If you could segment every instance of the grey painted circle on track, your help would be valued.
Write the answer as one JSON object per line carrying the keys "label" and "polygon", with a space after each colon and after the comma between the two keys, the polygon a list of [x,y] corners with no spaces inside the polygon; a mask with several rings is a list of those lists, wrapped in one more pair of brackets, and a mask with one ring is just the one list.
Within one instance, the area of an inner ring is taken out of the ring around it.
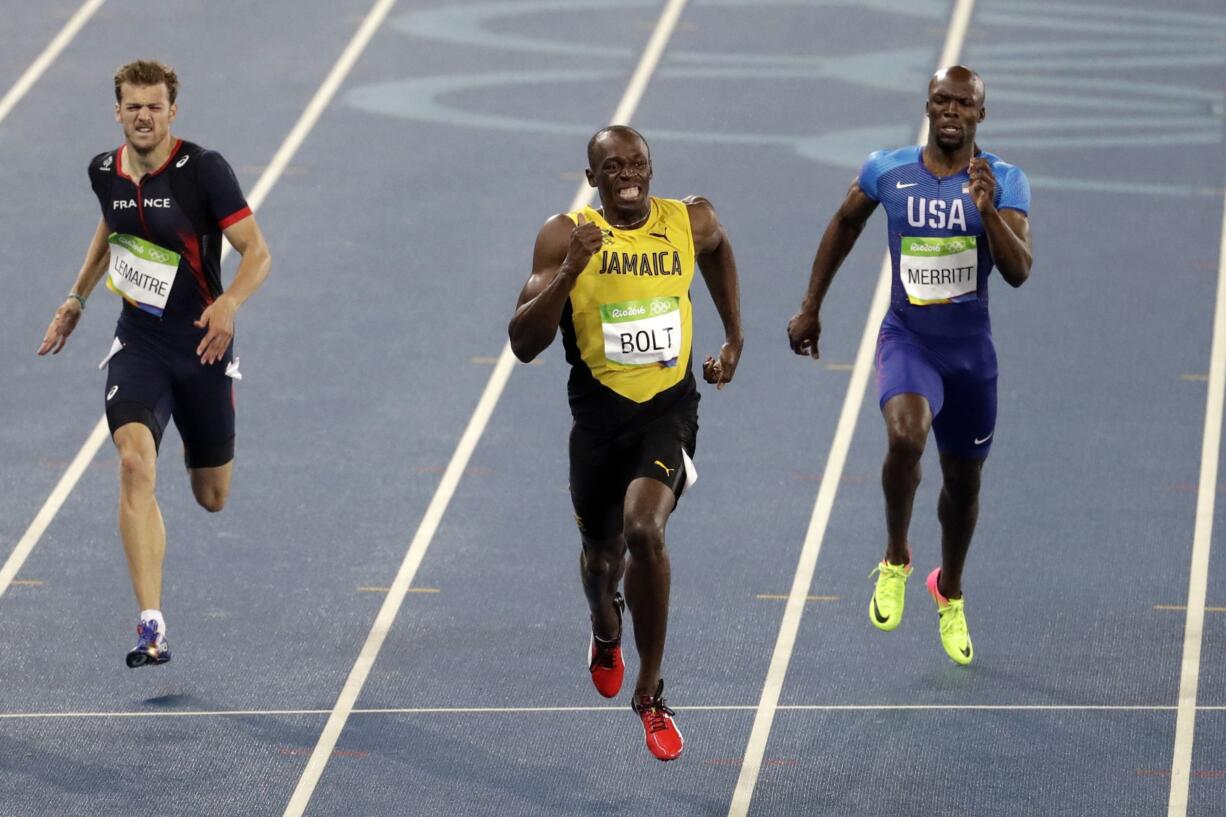
{"label": "grey painted circle on track", "polygon": [[[1113,37],[971,48],[969,63],[993,78],[989,99],[1074,110],[1075,117],[992,119],[985,125],[994,151],[1017,149],[1061,151],[1220,145],[1226,94],[1220,89],[1093,75],[1094,70],[1195,67],[1226,64],[1221,38],[1226,31],[1226,15],[1137,11],[1105,21],[1106,6],[1020,2],[1003,11],[983,11],[977,23],[1095,35],[1109,32]],[[447,99],[469,91],[622,80],[621,70],[520,71],[408,78],[366,85],[351,90],[343,101],[357,109],[384,116],[456,126],[524,133],[590,135],[591,124],[548,120],[467,109]],[[658,75],[663,80],[781,80],[840,81],[880,91],[912,94],[930,77],[931,48],[920,47],[842,56],[672,52]],[[609,8],[603,0],[526,0],[514,3],[483,3],[415,11],[391,21],[393,29],[411,36],[473,47],[591,58],[591,44],[553,41],[487,28],[492,21],[552,12],[578,13]],[[889,146],[909,143],[912,133],[909,123],[839,130],[821,134],[731,133],[652,128],[652,138],[700,144],[749,145],[790,148],[803,159],[855,171],[865,158],[867,145]],[[926,20],[943,19],[945,2],[886,0],[853,3],[837,0],[707,0],[698,7],[853,7]],[[1220,195],[1216,188],[1136,179],[1112,180],[1031,175],[1035,187],[1145,195]],[[637,56],[630,48],[602,47],[601,58],[630,60]],[[657,0],[625,0],[622,6],[656,8]]]}
{"label": "grey painted circle on track", "polygon": [[[606,0],[523,0],[519,2],[482,3],[426,9],[401,16],[391,21],[391,27],[406,34],[449,43],[543,54],[561,54],[591,60],[594,54],[590,42],[555,42],[507,32],[491,31],[486,25],[496,20],[552,12],[575,13],[589,11],[607,11],[611,8]],[[948,11],[947,2],[940,0],[704,0],[692,7],[755,8],[766,6],[806,8],[843,7],[882,11],[894,15],[904,15],[932,21],[943,21]],[[600,58],[638,59],[637,51],[601,45]],[[759,55],[725,55],[721,58],[772,61],[794,59],[808,61],[821,61],[812,57],[785,57],[763,54]],[[620,0],[618,7],[658,9],[660,0]],[[720,56],[677,51],[671,59],[720,60]]]}

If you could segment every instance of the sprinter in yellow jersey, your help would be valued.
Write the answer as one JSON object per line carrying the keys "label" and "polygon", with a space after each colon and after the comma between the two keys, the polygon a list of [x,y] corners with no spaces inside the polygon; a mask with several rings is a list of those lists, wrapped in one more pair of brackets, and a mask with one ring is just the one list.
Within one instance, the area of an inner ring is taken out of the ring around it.
{"label": "sprinter in yellow jersey", "polygon": [[602,207],[553,216],[541,227],[535,246],[532,273],[523,289],[508,330],[513,351],[520,360],[529,362],[549,346],[561,327],[566,358],[572,366],[568,390],[574,422],[569,445],[571,495],[582,541],[581,578],[591,611],[590,675],[599,693],[612,698],[620,691],[624,670],[620,645],[624,602],[618,590],[623,574],[640,666],[631,706],[643,722],[647,747],[658,760],[672,760],[682,752],[683,739],[662,696],[661,666],[667,626],[670,572],[664,529],[682,491],[697,479],[692,460],[696,444],[698,391],[691,367],[692,321],[689,294],[696,260],[724,325],[726,338],[717,358],[705,358],[703,377],[719,389],[732,380],[743,345],[736,266],[730,242],[712,206],[704,199],[669,200],[649,197],[652,169],[648,144],[630,127],[613,126],[597,132],[588,143],[588,182],[599,191]]}

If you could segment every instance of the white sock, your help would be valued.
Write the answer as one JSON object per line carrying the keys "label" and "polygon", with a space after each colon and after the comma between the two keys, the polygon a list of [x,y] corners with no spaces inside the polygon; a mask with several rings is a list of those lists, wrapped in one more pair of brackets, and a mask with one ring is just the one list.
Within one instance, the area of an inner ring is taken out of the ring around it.
{"label": "white sock", "polygon": [[157,623],[158,633],[164,637],[166,633],[166,627],[163,616],[161,611],[156,609],[148,609],[140,611],[139,618],[139,622],[153,621]]}

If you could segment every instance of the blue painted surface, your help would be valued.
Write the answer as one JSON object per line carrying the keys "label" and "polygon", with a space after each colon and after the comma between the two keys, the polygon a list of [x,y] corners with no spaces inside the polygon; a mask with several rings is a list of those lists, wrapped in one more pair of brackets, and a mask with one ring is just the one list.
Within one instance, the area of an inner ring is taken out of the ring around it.
{"label": "blue painted surface", "polygon": [[[230,507],[215,517],[193,506],[171,433],[161,459],[159,496],[170,534],[165,605],[176,659],[157,671],[124,670],[133,607],[114,523],[114,454],[104,447],[21,571],[44,585],[11,587],[0,601],[0,712],[330,709],[384,596],[357,588],[389,584],[485,383],[499,350],[540,222],[571,203],[587,136],[612,113],[660,5],[644,0],[614,10],[599,2],[400,3],[258,214],[275,256],[273,277],[240,314],[239,452]],[[544,814],[723,814],[731,798],[753,711],[686,710],[687,705],[756,705],[784,605],[757,594],[787,594],[849,375],[822,364],[852,362],[884,249],[883,218],[876,215],[838,277],[824,310],[823,363],[792,357],[784,341],[821,231],[867,152],[912,140],[949,11],[945,3],[692,0],[633,122],[652,140],[657,195],[710,197],[730,233],[741,269],[747,347],[734,385],[718,394],[704,387],[697,461],[703,480],[669,523],[674,593],[664,676],[689,745],[679,764],[650,761],[627,703],[600,700],[583,671],[587,627],[566,485],[565,367],[559,346],[514,373],[414,583],[441,592],[409,594],[358,703],[359,707],[612,706],[611,711],[492,715],[354,714],[308,814]],[[902,629],[883,635],[867,624],[868,576],[884,541],[878,474],[884,442],[874,398],[865,401],[811,592],[840,599],[807,604],[782,704],[1174,705],[1184,615],[1152,608],[1185,599],[1206,384],[1180,378],[1207,370],[1222,207],[1225,14],[1209,0],[1162,9],[979,0],[965,55],[989,83],[982,145],[1024,168],[1034,183],[1035,277],[1019,292],[993,282],[994,328],[1001,361],[1001,416],[965,583],[977,663],[963,671],[944,659],[922,579],[937,557],[937,464],[930,453],[912,527],[917,565]],[[0,218],[20,240],[5,243],[20,275],[6,275],[0,476],[0,542],[8,553],[101,412],[100,359],[118,308],[102,291],[59,360],[31,354],[77,266],[97,213],[83,174],[86,158],[120,139],[110,115],[110,72],[154,41],[185,80],[177,133],[223,151],[248,191],[368,9],[366,2],[261,4],[243,13],[185,2],[164,4],[139,34],[127,24],[141,4],[111,0],[0,129],[5,154]],[[1053,814],[1161,813],[1167,795],[1174,712],[810,712],[780,711],[751,814],[1015,813],[1019,801]],[[141,814],[139,763],[154,755],[176,794],[157,814],[281,814],[325,717],[252,715],[234,719],[0,721],[0,794],[23,816],[52,799],[63,814]],[[0,2],[6,20],[0,84],[11,83],[67,14]],[[1222,613],[1207,615],[1200,703],[1223,706]],[[698,359],[718,349],[720,324],[701,283],[694,288]],[[1194,768],[1219,767],[1222,713],[1201,713]],[[1194,776],[1191,814],[1214,814],[1223,780]],[[1208,604],[1226,606],[1223,560],[1212,561]],[[933,734],[949,734],[965,754],[953,760],[933,749]]]}

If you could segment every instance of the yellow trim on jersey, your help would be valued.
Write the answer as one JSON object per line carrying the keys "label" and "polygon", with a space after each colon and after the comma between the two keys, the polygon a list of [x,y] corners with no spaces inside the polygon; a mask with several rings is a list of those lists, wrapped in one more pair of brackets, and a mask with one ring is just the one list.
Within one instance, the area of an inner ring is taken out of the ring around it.
{"label": "yellow trim on jersey", "polygon": [[615,229],[591,206],[567,215],[575,223],[580,212],[601,228],[605,241],[579,276],[570,297],[576,341],[582,358],[598,382],[625,397],[641,404],[682,381],[689,367],[692,341],[692,308],[688,293],[694,276],[695,254],[688,209],[683,201],[652,197],[650,214],[645,225],[631,230]]}

